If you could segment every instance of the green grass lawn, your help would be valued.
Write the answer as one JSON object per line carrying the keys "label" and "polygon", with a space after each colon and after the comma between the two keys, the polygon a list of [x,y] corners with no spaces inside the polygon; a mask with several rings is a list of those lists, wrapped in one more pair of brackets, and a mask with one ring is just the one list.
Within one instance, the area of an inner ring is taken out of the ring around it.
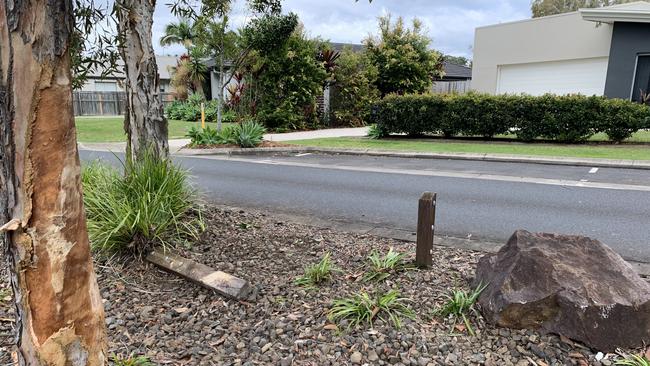
{"label": "green grass lawn", "polygon": [[[123,117],[75,117],[78,141],[90,143],[97,142],[122,142],[126,141],[126,137],[123,131]],[[200,122],[188,122],[184,121],[169,120],[169,139],[184,138],[188,129],[193,126],[200,126]],[[216,124],[210,123],[209,126],[216,127]]]}
{"label": "green grass lawn", "polygon": [[393,138],[374,140],[367,138],[353,138],[326,138],[310,140],[301,140],[288,142],[295,145],[335,148],[352,148],[420,152],[451,153],[477,153],[506,154],[588,158],[624,159],[637,160],[650,160],[650,146],[621,144],[617,145],[572,145],[508,142],[458,142],[446,140]]}

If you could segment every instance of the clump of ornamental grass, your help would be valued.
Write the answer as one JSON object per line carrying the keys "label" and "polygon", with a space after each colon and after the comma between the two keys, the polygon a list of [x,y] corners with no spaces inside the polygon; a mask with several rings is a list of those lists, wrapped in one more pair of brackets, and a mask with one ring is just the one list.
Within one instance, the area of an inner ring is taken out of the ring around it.
{"label": "clump of ornamental grass", "polygon": [[415,319],[415,314],[407,305],[408,299],[401,297],[397,290],[391,290],[385,293],[379,293],[371,297],[368,293],[363,291],[350,297],[341,299],[335,300],[328,316],[331,321],[338,323],[345,319],[349,321],[349,327],[353,327],[363,324],[368,324],[371,328],[374,322],[377,318],[385,322],[390,322],[397,328],[401,327],[403,318]]}
{"label": "clump of ornamental grass", "polygon": [[132,355],[127,357],[114,355],[111,358],[111,363],[115,366],[155,366],[155,363],[151,362],[149,358],[145,356],[136,356]]}
{"label": "clump of ornamental grass", "polygon": [[333,273],[339,271],[339,270],[332,265],[330,253],[327,253],[318,263],[305,267],[303,275],[295,280],[295,285],[304,286],[309,288],[313,288],[332,279]]}
{"label": "clump of ornamental grass", "polygon": [[111,166],[97,162],[93,162],[84,168],[82,174],[83,189],[89,236],[94,250],[104,253],[126,251],[141,255],[152,249],[153,245],[169,246],[172,241],[180,242],[189,238],[196,239],[204,228],[200,213],[197,209],[197,193],[190,185],[187,171],[173,164],[171,160],[157,158],[151,153],[146,153],[139,160],[122,162],[124,175]]}
{"label": "clump of ornamental grass", "polygon": [[471,313],[478,317],[478,313],[475,308],[476,301],[487,285],[480,284],[469,293],[463,290],[452,290],[450,295],[447,295],[448,300],[443,306],[435,311],[434,314],[445,318],[448,317],[453,317],[454,323],[452,326],[452,331],[455,326],[458,319],[461,318],[470,335],[474,336],[475,334],[468,317]]}
{"label": "clump of ornamental grass", "polygon": [[628,356],[621,360],[616,361],[615,365],[624,366],[650,366],[650,361],[646,356],[634,355],[628,355]]}
{"label": "clump of ornamental grass", "polygon": [[404,253],[397,252],[391,247],[388,252],[383,256],[376,251],[373,251],[369,257],[370,268],[364,276],[365,281],[382,281],[391,276],[392,274],[411,268],[405,261],[407,255]]}

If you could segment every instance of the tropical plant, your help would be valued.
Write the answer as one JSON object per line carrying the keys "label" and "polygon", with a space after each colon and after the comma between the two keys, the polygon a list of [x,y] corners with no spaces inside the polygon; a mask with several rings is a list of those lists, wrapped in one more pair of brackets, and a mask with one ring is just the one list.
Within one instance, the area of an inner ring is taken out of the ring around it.
{"label": "tropical plant", "polygon": [[235,130],[236,140],[238,145],[243,148],[252,148],[258,146],[262,141],[266,130],[264,126],[254,121],[247,121],[235,126]]}
{"label": "tropical plant", "polygon": [[369,127],[367,136],[372,139],[380,139],[387,136],[388,135],[381,127],[376,124],[373,124],[369,126]]}
{"label": "tropical plant", "polygon": [[150,151],[137,160],[130,159],[122,163],[124,175],[112,167],[96,162],[90,164],[83,169],[82,180],[84,191],[84,203],[88,224],[88,231],[93,249],[100,252],[128,251],[139,255],[145,253],[155,245],[169,246],[171,240],[180,241],[188,237],[197,238],[203,227],[202,219],[191,214],[197,207],[196,191],[189,184],[188,173],[167,159],[156,158]]}
{"label": "tropical plant", "polygon": [[330,253],[327,253],[318,263],[305,267],[303,275],[295,280],[294,284],[307,287],[314,287],[331,279],[334,272],[339,271],[332,265]]}
{"label": "tropical plant", "polygon": [[430,50],[431,39],[426,35],[420,20],[414,18],[411,29],[404,24],[404,20],[400,16],[393,24],[391,16],[387,15],[379,18],[379,37],[369,37],[365,42],[370,62],[378,68],[378,75],[376,84],[382,96],[393,93],[399,94],[416,93],[422,93],[428,90],[434,78],[442,76],[444,72],[442,62],[443,58],[439,52]]}
{"label": "tropical plant", "polygon": [[377,251],[373,251],[369,257],[369,261],[371,266],[368,272],[364,276],[365,281],[382,281],[389,277],[390,275],[408,268],[410,267],[404,262],[407,254],[397,252],[390,248],[388,252],[382,257]]}
{"label": "tropical plant", "polygon": [[640,97],[639,101],[641,104],[650,105],[650,90],[646,91],[645,91],[641,89],[640,92]]}
{"label": "tropical plant", "polygon": [[448,301],[440,308],[433,313],[442,317],[453,317],[454,321],[453,329],[458,318],[462,319],[470,335],[474,336],[475,334],[468,318],[469,313],[479,316],[474,306],[479,296],[488,285],[479,284],[475,289],[468,293],[463,290],[452,290],[450,295],[447,295]]}
{"label": "tropical plant", "polygon": [[187,18],[180,18],[177,23],[170,23],[165,26],[164,34],[160,40],[160,46],[168,46],[176,44],[182,45],[189,51],[197,37],[195,26],[191,20]]}
{"label": "tropical plant", "polygon": [[264,127],[258,123],[253,121],[247,121],[240,124],[228,125],[219,131],[208,126],[202,129],[192,126],[185,135],[191,139],[191,145],[196,146],[225,145],[238,145],[243,148],[252,148],[258,146],[263,140],[263,136],[266,131]]}
{"label": "tropical plant", "polygon": [[327,49],[319,51],[319,52],[317,57],[318,61],[322,62],[326,72],[329,74],[332,74],[337,66],[337,61],[341,56],[340,52],[334,50]]}
{"label": "tropical plant", "polygon": [[400,328],[402,323],[402,318],[415,319],[415,313],[407,306],[408,299],[400,297],[399,291],[391,290],[386,293],[379,293],[372,297],[367,293],[363,291],[351,297],[335,300],[331,309],[328,315],[329,319],[334,322],[339,322],[344,319],[349,320],[349,327],[353,327],[363,324],[369,324],[371,328],[376,317],[386,322],[390,321],[396,328]]}

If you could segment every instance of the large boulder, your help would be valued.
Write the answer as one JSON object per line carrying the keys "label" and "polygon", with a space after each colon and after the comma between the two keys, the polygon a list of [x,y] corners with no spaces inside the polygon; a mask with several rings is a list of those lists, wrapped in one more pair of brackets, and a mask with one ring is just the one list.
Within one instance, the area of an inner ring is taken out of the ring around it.
{"label": "large boulder", "polygon": [[517,231],[499,252],[482,257],[478,263],[476,283],[488,284],[478,301],[483,314],[488,322],[504,327],[520,329],[524,328],[563,335],[601,351],[613,351],[618,347],[637,347],[650,342],[650,285],[639,276],[629,264],[607,246],[596,240],[584,237]]}

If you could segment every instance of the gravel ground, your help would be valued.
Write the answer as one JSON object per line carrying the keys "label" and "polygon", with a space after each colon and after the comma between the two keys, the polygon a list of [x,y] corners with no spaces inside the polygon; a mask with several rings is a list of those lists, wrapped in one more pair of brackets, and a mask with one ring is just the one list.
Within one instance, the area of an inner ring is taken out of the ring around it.
{"label": "gravel ground", "polygon": [[[200,241],[180,251],[182,255],[248,280],[256,289],[247,301],[226,300],[207,290],[139,261],[102,261],[97,263],[98,277],[105,306],[111,354],[144,354],[160,365],[345,365],[358,364],[383,365],[613,365],[612,354],[599,362],[591,351],[568,340],[529,331],[518,331],[493,328],[474,318],[476,336],[450,334],[451,320],[433,317],[433,310],[442,304],[450,288],[468,289],[480,253],[446,248],[435,248],[432,270],[409,270],[393,276],[381,284],[364,282],[362,278],[368,254],[374,249],[385,253],[391,246],[414,258],[414,244],[363,235],[356,235],[278,221],[266,213],[209,208],[204,212],[207,229]],[[415,320],[405,320],[400,330],[378,321],[373,328],[337,329],[327,320],[327,312],[333,300],[365,290],[373,293],[398,288],[416,314]],[[326,252],[331,252],[333,263],[344,271],[315,291],[293,285],[294,279],[302,274],[304,266],[317,262]],[[11,300],[0,297],[0,364],[8,364],[8,344],[11,340]],[[5,279],[0,291],[8,286]],[[465,333],[461,327],[454,333]]]}

